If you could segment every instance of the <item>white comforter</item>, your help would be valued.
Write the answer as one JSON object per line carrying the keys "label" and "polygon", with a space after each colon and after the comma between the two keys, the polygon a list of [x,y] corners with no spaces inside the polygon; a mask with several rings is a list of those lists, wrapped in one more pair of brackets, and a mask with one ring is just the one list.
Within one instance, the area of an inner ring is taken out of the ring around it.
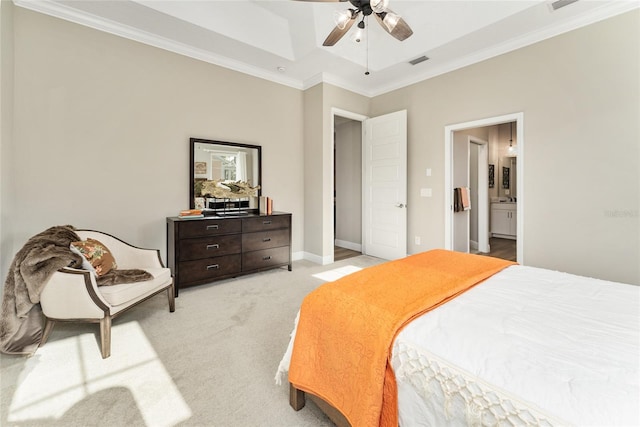
{"label": "white comforter", "polygon": [[415,320],[400,333],[394,342],[392,362],[399,386],[400,423],[404,426],[441,425],[525,425],[640,426],[640,287],[604,281],[524,266],[511,266],[455,299]]}
{"label": "white comforter", "polygon": [[[502,271],[457,298],[414,320],[397,336],[392,349],[392,363],[398,384],[400,426],[507,425],[640,426],[640,287],[588,278],[536,268],[515,265]],[[276,376],[276,381],[283,379],[288,368],[295,330]]]}

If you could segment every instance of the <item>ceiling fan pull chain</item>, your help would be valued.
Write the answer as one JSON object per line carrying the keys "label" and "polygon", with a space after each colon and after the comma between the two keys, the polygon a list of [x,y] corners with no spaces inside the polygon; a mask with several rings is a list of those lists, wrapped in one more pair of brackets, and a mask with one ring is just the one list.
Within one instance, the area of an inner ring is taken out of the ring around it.
{"label": "ceiling fan pull chain", "polygon": [[[366,68],[365,75],[369,75],[370,74],[369,69],[369,25],[366,25]],[[366,15],[365,18],[367,18]]]}

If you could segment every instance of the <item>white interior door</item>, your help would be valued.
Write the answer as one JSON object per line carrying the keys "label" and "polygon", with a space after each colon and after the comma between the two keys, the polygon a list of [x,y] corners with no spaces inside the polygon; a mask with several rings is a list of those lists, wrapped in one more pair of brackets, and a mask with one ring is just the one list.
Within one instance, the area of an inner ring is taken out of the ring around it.
{"label": "white interior door", "polygon": [[363,254],[369,255],[385,259],[398,259],[406,256],[407,236],[407,127],[406,109],[397,112],[365,120],[363,130],[363,164]]}

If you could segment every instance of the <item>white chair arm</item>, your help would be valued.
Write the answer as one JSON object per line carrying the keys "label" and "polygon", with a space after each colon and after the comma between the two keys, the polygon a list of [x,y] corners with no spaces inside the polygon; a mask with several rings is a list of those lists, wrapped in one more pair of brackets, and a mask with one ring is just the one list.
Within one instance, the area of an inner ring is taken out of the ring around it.
{"label": "white chair arm", "polygon": [[95,279],[89,271],[69,268],[64,268],[53,274],[43,289],[40,296],[40,302],[44,315],[50,318],[59,320],[70,319],[101,319],[110,314],[110,307],[97,290]]}
{"label": "white chair arm", "polygon": [[96,231],[86,230],[78,230],[77,233],[82,239],[92,238],[101,242],[110,250],[117,264],[117,269],[133,269],[160,268],[164,267],[161,260],[157,249],[153,249],[139,248],[131,245],[115,237],[108,234]]}

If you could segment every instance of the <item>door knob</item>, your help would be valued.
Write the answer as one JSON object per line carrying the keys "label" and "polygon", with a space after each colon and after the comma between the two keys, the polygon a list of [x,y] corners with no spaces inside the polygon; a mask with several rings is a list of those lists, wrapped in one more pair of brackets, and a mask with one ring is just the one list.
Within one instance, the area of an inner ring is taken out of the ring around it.
{"label": "door knob", "polygon": [[401,208],[408,207],[405,204],[399,203],[395,205],[396,207]]}

